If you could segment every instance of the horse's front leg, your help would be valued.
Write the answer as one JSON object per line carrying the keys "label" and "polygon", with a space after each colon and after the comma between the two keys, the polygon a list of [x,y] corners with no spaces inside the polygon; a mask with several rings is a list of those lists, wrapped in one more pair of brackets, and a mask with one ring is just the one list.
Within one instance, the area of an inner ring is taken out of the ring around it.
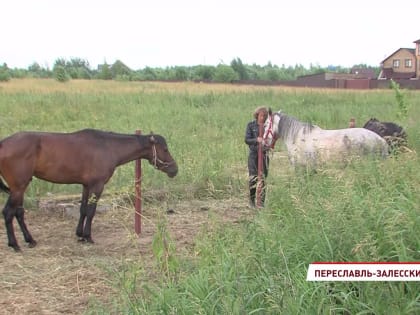
{"label": "horse's front leg", "polygon": [[95,216],[97,204],[103,190],[104,185],[103,183],[99,183],[91,188],[90,190],[91,194],[90,193],[86,208],[86,218],[83,233],[83,238],[86,242],[93,243],[95,243],[94,242],[91,235],[91,227],[94,216]]}
{"label": "horse's front leg", "polygon": [[80,214],[79,221],[76,230],[76,234],[80,239],[78,240],[83,241],[84,241],[83,233],[85,222],[86,215],[87,211],[87,207],[89,192],[88,188],[85,186],[83,186],[82,201],[81,199]]}
{"label": "horse's front leg", "polygon": [[93,201],[91,201],[87,206],[87,212],[86,210],[87,215],[86,216],[86,220],[83,233],[83,238],[86,242],[90,243],[94,243],[94,242],[91,235],[91,227],[94,215],[95,215],[96,211],[97,204],[97,200]]}

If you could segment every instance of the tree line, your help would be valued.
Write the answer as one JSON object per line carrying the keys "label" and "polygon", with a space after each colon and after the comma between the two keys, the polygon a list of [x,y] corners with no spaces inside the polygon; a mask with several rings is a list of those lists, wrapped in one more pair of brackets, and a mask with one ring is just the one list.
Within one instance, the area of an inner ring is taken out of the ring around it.
{"label": "tree line", "polygon": [[[250,65],[244,64],[240,58],[235,58],[228,64],[221,63],[216,66],[208,65],[184,66],[177,66],[162,68],[156,68],[148,67],[138,70],[133,70],[126,66],[122,61],[118,60],[112,64],[108,64],[105,62],[93,70],[88,61],[80,58],[72,58],[68,60],[60,58],[56,60],[52,69],[43,67],[35,62],[26,69],[9,68],[5,62],[0,67],[0,81],[7,81],[13,78],[53,78],[61,82],[65,82],[72,79],[94,79],[128,81],[192,81],[215,82],[225,83],[243,81],[290,81],[295,79],[300,76],[324,72],[328,72],[349,73],[351,69],[338,66],[330,66],[323,68],[318,65],[310,65],[308,69],[300,64],[293,66],[283,66],[274,65],[270,62],[263,66],[255,64]],[[369,68],[374,70],[378,75],[380,68],[360,64],[352,66],[359,68]]]}

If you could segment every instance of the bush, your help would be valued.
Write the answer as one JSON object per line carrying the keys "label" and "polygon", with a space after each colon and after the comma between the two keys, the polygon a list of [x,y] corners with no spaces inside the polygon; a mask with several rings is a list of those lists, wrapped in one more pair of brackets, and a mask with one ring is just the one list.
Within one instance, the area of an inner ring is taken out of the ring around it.
{"label": "bush", "polygon": [[396,82],[393,80],[391,80],[390,84],[392,89],[394,90],[395,94],[396,101],[398,106],[398,111],[397,116],[400,118],[407,118],[408,116],[408,106],[400,89],[400,85]]}
{"label": "bush", "polygon": [[5,82],[9,81],[11,77],[8,71],[6,70],[0,70],[0,81]]}
{"label": "bush", "polygon": [[62,82],[67,82],[70,78],[66,71],[64,67],[60,65],[56,65],[54,68],[53,73],[54,71],[54,77],[57,81]]}

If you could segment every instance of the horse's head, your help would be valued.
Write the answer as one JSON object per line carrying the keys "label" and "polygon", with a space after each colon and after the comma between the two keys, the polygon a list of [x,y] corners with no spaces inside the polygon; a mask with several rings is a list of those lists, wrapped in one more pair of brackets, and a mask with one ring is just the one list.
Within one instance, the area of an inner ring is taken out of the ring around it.
{"label": "horse's head", "polygon": [[153,165],[157,169],[166,173],[171,178],[176,176],[178,172],[178,167],[176,161],[172,157],[168,149],[165,138],[159,135],[149,135],[148,140],[151,145],[152,154],[150,160],[149,158],[149,163]]}
{"label": "horse's head", "polygon": [[277,140],[278,136],[277,131],[278,133],[278,126],[280,117],[279,114],[280,112],[272,114],[271,115],[271,111],[267,118],[264,125],[264,133],[263,137],[265,146],[273,148],[276,140]]}
{"label": "horse's head", "polygon": [[378,125],[376,124],[380,123],[378,119],[374,118],[370,118],[364,125],[363,128],[367,129],[374,128],[373,126]]}

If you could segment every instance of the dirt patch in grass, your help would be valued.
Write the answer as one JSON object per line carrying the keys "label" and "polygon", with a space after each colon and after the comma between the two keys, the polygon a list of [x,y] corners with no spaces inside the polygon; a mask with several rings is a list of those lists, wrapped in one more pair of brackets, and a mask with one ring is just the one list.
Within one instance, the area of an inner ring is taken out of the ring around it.
{"label": "dirt patch in grass", "polygon": [[195,237],[199,231],[207,225],[210,219],[222,223],[235,223],[253,216],[254,211],[247,208],[246,200],[203,201],[199,200],[183,201],[171,206],[164,204],[143,206],[142,233],[138,237],[134,232],[134,210],[131,206],[125,207],[106,200],[102,201],[93,223],[92,234],[95,244],[78,243],[75,233],[78,217],[78,200],[60,200],[52,198],[39,203],[39,209],[26,211],[26,222],[30,231],[38,244],[35,248],[28,248],[24,242],[22,234],[15,221],[15,234],[22,249],[22,253],[16,253],[7,246],[7,239],[4,224],[0,231],[0,274],[0,314],[83,314],[91,301],[109,302],[117,292],[112,273],[128,261],[136,261],[145,266],[152,265],[155,259],[152,250],[152,242],[159,220],[164,219],[171,238],[175,243],[178,254],[191,254]]}

